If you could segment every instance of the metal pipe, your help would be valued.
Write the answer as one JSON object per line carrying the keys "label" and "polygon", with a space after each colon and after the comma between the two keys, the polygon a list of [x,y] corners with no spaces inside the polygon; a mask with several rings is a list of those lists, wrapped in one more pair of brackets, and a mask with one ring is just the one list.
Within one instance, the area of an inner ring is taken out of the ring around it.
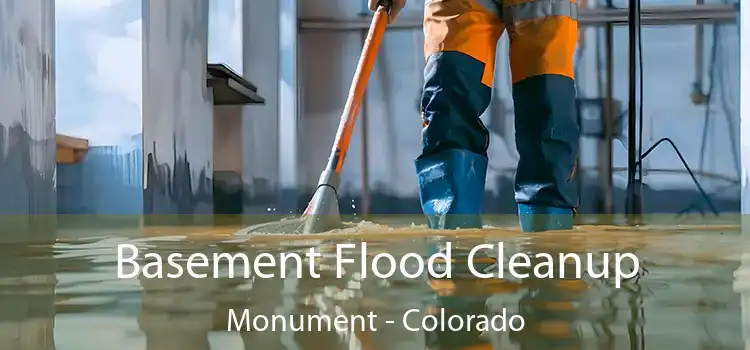
{"label": "metal pipe", "polygon": [[[702,171],[693,171],[693,174],[707,179],[723,181],[727,182],[731,184],[738,184],[739,180],[735,178],[725,175],[718,173]],[[649,168],[649,174],[683,174],[687,173],[685,170],[681,169]],[[612,167],[613,172],[627,172],[627,167]]]}
{"label": "metal pipe", "polygon": [[639,135],[638,129],[638,99],[643,97],[638,95],[638,79],[644,78],[638,76],[638,72],[639,62],[638,58],[640,37],[639,34],[641,9],[640,11],[640,0],[630,0],[628,10],[629,50],[628,48],[629,76],[628,125],[627,139],[628,169],[627,180],[626,213],[631,224],[638,224],[641,215],[640,196],[642,188],[640,177],[638,173],[641,167],[640,156],[640,150],[637,148]]}
{"label": "metal pipe", "polygon": [[360,130],[362,143],[361,154],[362,160],[361,158],[362,165],[361,167],[362,175],[361,179],[362,183],[362,194],[360,214],[366,216],[370,214],[371,208],[371,195],[369,185],[369,149],[368,144],[369,140],[368,135],[368,129],[367,94],[365,93],[362,100],[360,109],[361,113]]}
{"label": "metal pipe", "polygon": [[[695,80],[692,93],[692,99],[694,104],[701,104],[706,99],[703,91],[704,74],[703,70],[704,66],[704,24],[698,24],[695,28]],[[701,6],[704,4],[704,0],[696,0],[696,5]]]}
{"label": "metal pipe", "polygon": [[[736,7],[732,5],[681,5],[677,6],[650,6],[641,10],[641,24],[646,25],[678,25],[723,22],[735,22],[738,17],[738,12]],[[627,24],[628,18],[628,9],[610,8],[580,8],[579,13],[579,24],[586,26],[620,25]],[[307,18],[299,18],[299,29],[304,31],[315,30],[363,30],[369,26],[369,21],[364,19]],[[388,30],[411,29],[422,28],[423,23],[421,17],[403,17],[388,26]]]}
{"label": "metal pipe", "polygon": [[608,24],[605,29],[605,54],[606,76],[606,82],[605,103],[603,129],[604,134],[599,149],[600,154],[599,161],[600,185],[602,189],[602,214],[609,215],[614,214],[614,199],[613,166],[612,146],[614,123],[619,112],[614,110],[614,60],[613,56],[614,48],[614,25]]}
{"label": "metal pipe", "polygon": [[[361,149],[361,170],[362,174],[361,181],[362,181],[361,206],[360,213],[365,217],[370,214],[371,200],[371,195],[369,187],[369,150],[368,145],[369,141],[368,134],[368,94],[366,90],[361,101],[360,112],[360,123]],[[365,42],[367,35],[367,31],[362,30],[362,41]]]}

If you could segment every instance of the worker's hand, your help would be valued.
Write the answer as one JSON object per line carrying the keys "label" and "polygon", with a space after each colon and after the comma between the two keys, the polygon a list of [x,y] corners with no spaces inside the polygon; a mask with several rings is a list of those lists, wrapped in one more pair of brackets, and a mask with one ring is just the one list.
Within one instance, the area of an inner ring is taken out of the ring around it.
{"label": "worker's hand", "polygon": [[382,4],[390,4],[389,19],[389,23],[393,23],[395,19],[400,11],[404,8],[406,4],[406,0],[368,0],[369,4],[369,9],[372,11],[376,11],[378,7]]}

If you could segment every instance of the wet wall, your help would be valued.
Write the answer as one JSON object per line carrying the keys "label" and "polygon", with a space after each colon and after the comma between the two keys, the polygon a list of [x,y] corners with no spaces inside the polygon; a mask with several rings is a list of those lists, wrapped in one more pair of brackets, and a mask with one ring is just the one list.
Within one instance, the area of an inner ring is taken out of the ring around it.
{"label": "wet wall", "polygon": [[[142,186],[143,162],[142,147],[129,149],[119,146],[92,146],[81,162],[73,164],[64,164],[58,165],[58,181],[57,185],[58,201],[58,213],[63,214],[125,215],[140,215],[143,210]],[[140,137],[135,138],[140,142]]]}
{"label": "wet wall", "polygon": [[37,225],[48,220],[29,220],[28,214],[54,214],[56,210],[55,181],[56,148],[55,133],[54,11],[54,0],[5,0],[0,7],[0,185],[0,214],[22,214],[22,216],[3,216],[1,240],[19,237],[27,237],[28,233],[43,234],[48,230]]}
{"label": "wet wall", "polygon": [[243,171],[243,119],[243,113],[242,106],[214,106],[213,159],[214,163],[213,178],[214,212],[218,214],[242,214],[244,210],[244,189],[242,177]]}
{"label": "wet wall", "polygon": [[[278,113],[279,137],[279,167],[280,209],[287,212],[295,208],[298,189],[302,183],[298,169],[301,151],[299,142],[300,136],[304,131],[301,127],[299,115],[299,90],[298,81],[299,49],[298,30],[296,25],[298,16],[298,0],[279,0],[279,69],[278,73],[279,109]],[[316,184],[323,165],[315,172],[311,172],[305,175],[315,179]],[[325,144],[332,141],[320,140],[319,144]]]}
{"label": "wet wall", "polygon": [[213,200],[211,179],[213,170],[213,107],[211,90],[206,87],[207,42],[208,38],[208,0],[142,1],[143,27],[143,133],[145,178],[144,183],[144,213],[149,214],[208,214],[213,212]]}
{"label": "wet wall", "polygon": [[[28,216],[42,214],[54,214],[56,210],[55,179],[56,148],[55,133],[54,8],[54,0],[4,0],[0,6],[0,243],[24,241],[51,241],[54,237],[54,219],[49,216]],[[6,249],[0,252],[0,285],[14,286],[14,292],[4,293],[0,306],[0,341],[3,349],[12,350],[32,349],[54,350],[53,332],[55,279],[50,250],[19,253],[17,245],[5,245]]]}

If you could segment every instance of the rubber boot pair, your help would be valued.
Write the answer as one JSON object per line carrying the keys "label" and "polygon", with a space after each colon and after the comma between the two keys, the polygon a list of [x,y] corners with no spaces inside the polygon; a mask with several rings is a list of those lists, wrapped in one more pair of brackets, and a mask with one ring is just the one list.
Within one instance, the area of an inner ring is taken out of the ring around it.
{"label": "rubber boot pair", "polygon": [[[419,158],[415,161],[421,206],[431,229],[481,228],[482,224],[481,217],[488,161],[486,156],[460,149],[453,149]],[[571,229],[573,224],[573,211],[569,209],[519,204],[518,209],[521,229],[525,232]]]}

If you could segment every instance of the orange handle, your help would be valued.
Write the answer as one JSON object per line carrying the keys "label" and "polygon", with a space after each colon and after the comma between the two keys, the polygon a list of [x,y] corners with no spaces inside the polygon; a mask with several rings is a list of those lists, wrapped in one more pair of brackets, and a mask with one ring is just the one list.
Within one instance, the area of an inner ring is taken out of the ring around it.
{"label": "orange handle", "polygon": [[353,79],[348,96],[341,118],[334,144],[331,153],[326,170],[333,170],[338,174],[340,174],[349,146],[358,113],[365,91],[388,21],[388,11],[385,7],[381,6],[375,11]]}

